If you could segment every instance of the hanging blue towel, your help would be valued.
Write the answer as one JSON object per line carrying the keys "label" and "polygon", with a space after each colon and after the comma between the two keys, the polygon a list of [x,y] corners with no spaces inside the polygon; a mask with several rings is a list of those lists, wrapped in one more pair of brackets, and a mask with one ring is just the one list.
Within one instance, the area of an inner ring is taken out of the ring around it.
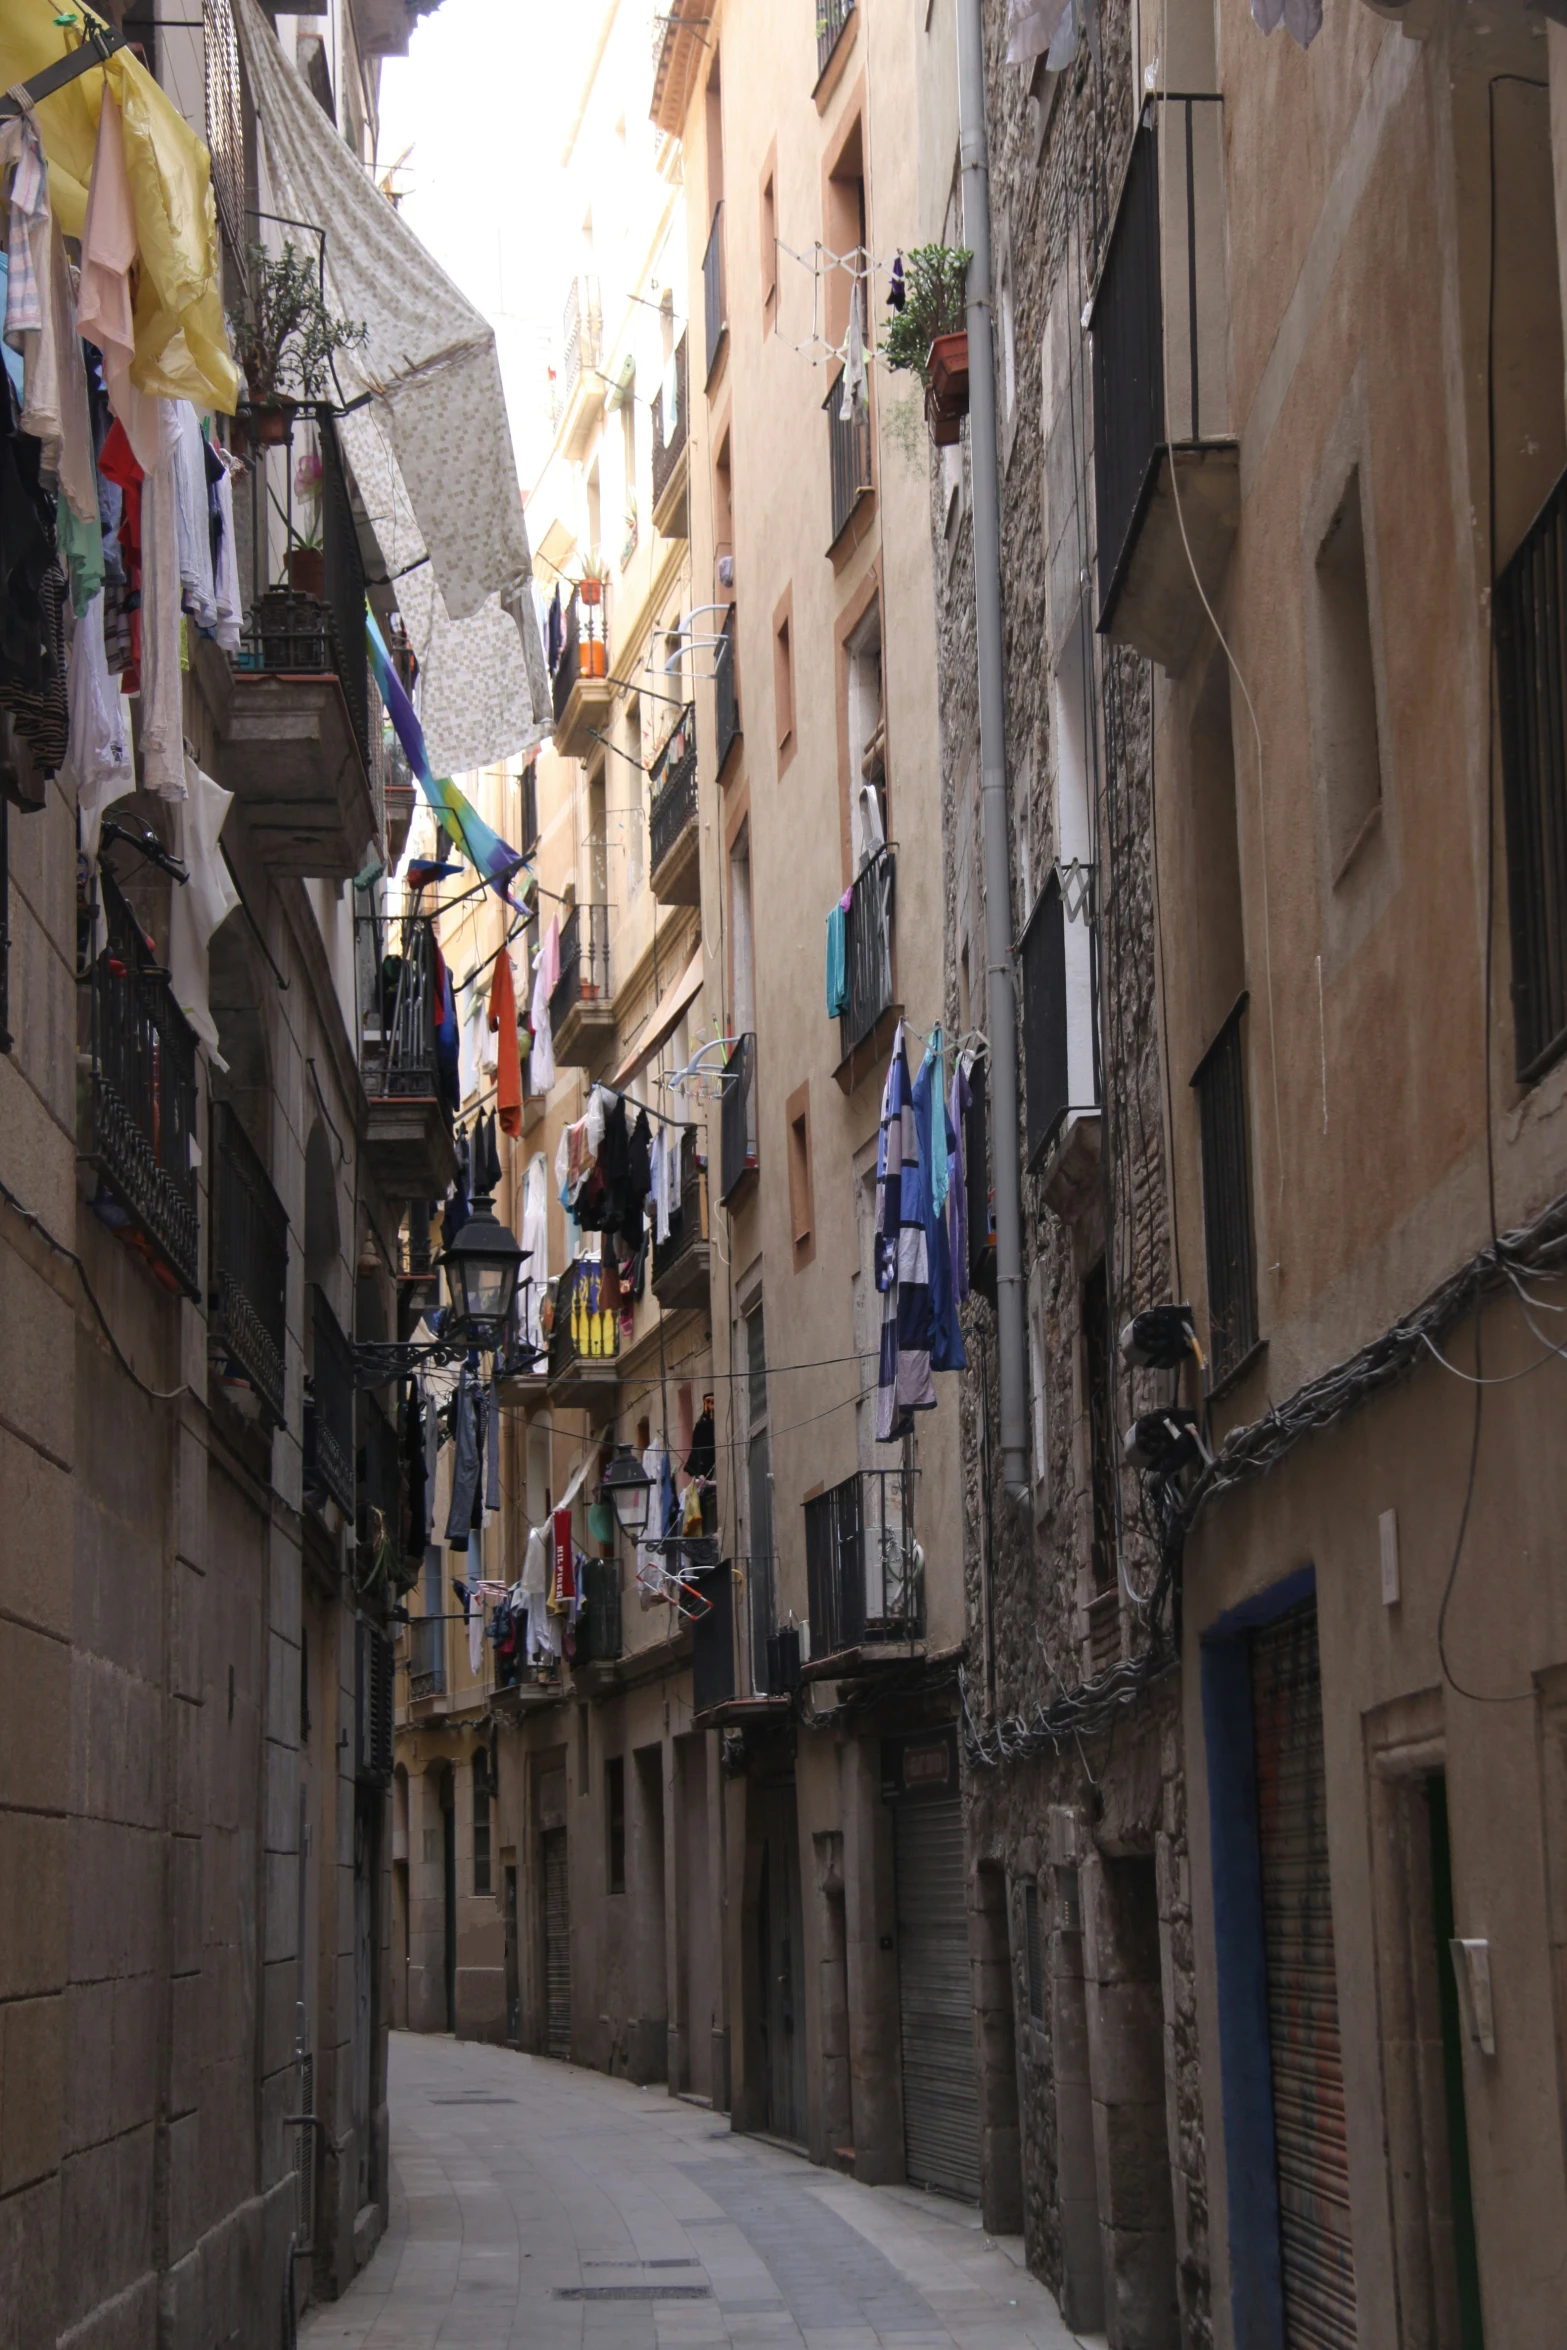
{"label": "hanging blue towel", "polygon": [[826,974],[827,1011],[829,1018],[839,1017],[848,1010],[846,915],[841,905],[835,905],[827,917]]}

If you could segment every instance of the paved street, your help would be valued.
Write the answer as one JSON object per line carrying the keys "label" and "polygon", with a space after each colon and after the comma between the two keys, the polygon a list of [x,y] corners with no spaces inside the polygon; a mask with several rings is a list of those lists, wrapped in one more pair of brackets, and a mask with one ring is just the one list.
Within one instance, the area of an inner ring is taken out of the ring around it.
{"label": "paved street", "polygon": [[1052,2299],[1023,2269],[1021,2241],[987,2237],[972,2210],[904,2189],[869,2189],[767,2144],[736,2136],[705,2108],[557,2063],[451,2039],[393,2034],[390,2061],[394,2177],[389,2234],[344,2300],[313,2314],[302,2335],[310,2350],[577,2350],[877,2350],[1072,2350]]}

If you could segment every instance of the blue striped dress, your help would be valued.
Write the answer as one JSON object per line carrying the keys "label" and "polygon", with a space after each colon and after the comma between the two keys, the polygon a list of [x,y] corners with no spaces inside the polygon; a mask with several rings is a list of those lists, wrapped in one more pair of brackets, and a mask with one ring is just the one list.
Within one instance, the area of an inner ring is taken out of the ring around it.
{"label": "blue striped dress", "polygon": [[912,1429],[912,1412],[933,1409],[936,1403],[930,1360],[933,1320],[916,1124],[903,1027],[899,1022],[884,1090],[878,1144],[875,1276],[883,1301],[877,1388],[876,1441],[898,1442]]}

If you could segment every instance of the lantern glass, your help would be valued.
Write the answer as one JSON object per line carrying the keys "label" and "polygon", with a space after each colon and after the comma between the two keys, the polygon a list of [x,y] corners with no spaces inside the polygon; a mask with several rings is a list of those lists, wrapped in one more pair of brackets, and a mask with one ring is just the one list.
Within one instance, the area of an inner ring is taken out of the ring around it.
{"label": "lantern glass", "polygon": [[612,1502],[621,1531],[634,1539],[644,1534],[648,1522],[652,1483],[635,1452],[623,1447],[606,1470],[601,1489]]}

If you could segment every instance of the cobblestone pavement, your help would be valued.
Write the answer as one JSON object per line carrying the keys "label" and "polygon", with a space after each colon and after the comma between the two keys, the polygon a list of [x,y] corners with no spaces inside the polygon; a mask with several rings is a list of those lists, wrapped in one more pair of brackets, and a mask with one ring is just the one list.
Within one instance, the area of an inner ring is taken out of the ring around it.
{"label": "cobblestone pavement", "polygon": [[558,2063],[453,2040],[393,2034],[390,2061],[394,2179],[390,2231],[344,2300],[312,2313],[300,2338],[312,2350],[769,2350],[1073,2350],[1052,2298],[1023,2268],[1021,2240],[987,2237],[972,2209],[907,2189],[865,2187],[764,2142],[737,2136],[707,2108]]}

